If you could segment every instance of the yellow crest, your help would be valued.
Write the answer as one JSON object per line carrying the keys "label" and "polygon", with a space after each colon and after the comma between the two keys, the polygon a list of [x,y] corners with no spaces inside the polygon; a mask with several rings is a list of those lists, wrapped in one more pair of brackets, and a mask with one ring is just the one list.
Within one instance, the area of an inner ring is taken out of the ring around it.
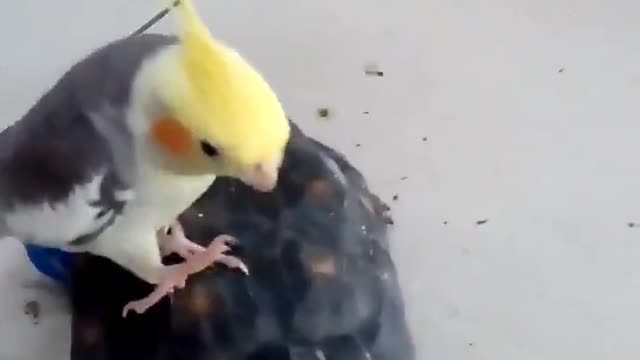
{"label": "yellow crest", "polygon": [[230,152],[233,159],[243,164],[250,164],[260,160],[260,157],[282,151],[289,135],[289,125],[284,111],[275,93],[259,73],[236,52],[213,38],[198,14],[191,0],[181,0],[172,10],[178,26],[177,35],[181,43],[179,63],[187,81],[186,94],[182,94],[174,105],[181,122],[192,131],[205,139],[212,139]]}

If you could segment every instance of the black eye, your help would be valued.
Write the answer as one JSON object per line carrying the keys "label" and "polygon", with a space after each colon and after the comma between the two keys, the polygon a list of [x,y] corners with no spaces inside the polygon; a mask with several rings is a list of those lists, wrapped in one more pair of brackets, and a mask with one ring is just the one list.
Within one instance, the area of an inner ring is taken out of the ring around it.
{"label": "black eye", "polygon": [[220,154],[219,153],[218,149],[206,141],[201,141],[200,143],[201,149],[203,153],[210,157],[215,157]]}

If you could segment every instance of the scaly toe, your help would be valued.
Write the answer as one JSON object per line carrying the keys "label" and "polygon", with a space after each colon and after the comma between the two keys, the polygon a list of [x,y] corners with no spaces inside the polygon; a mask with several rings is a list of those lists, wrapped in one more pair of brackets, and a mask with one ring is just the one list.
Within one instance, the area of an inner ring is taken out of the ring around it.
{"label": "scaly toe", "polygon": [[230,268],[236,268],[243,272],[245,275],[249,275],[249,271],[247,266],[243,261],[238,258],[234,256],[228,255],[221,255],[216,261],[216,262],[221,263],[225,265]]}
{"label": "scaly toe", "polygon": [[147,299],[141,299],[143,300],[132,301],[127,304],[124,306],[122,316],[126,317],[129,312],[130,311],[134,311],[139,314],[141,314],[145,312],[151,305]]}
{"label": "scaly toe", "polygon": [[186,284],[188,267],[186,267],[184,263],[176,265],[173,265],[165,268],[160,282],[156,286],[154,290],[145,298],[130,302],[122,309],[124,318],[131,309],[140,314],[144,312],[157,303],[165,296],[173,293],[176,288],[184,288]]}
{"label": "scaly toe", "polygon": [[182,258],[187,259],[195,255],[203,252],[207,249],[197,244],[190,242],[187,243],[181,245],[176,247],[175,252],[182,257]]}
{"label": "scaly toe", "polygon": [[215,237],[213,241],[215,243],[220,243],[224,244],[228,246],[234,245],[238,243],[238,240],[230,235],[224,234]]}

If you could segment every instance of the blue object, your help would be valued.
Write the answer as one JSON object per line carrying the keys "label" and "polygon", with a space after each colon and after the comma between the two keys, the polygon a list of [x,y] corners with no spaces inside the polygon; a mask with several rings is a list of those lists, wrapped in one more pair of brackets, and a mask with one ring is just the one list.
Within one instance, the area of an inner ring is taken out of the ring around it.
{"label": "blue object", "polygon": [[72,253],[67,252],[59,249],[39,246],[29,244],[25,244],[28,258],[39,272],[55,281],[65,287],[69,284],[69,280],[72,262]]}

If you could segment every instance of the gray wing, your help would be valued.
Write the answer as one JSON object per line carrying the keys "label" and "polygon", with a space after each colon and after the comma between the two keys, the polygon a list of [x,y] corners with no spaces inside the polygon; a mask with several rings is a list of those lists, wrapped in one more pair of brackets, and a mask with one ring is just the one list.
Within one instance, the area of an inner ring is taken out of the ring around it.
{"label": "gray wing", "polygon": [[133,139],[124,121],[123,109],[106,107],[90,113],[82,111],[78,106],[51,112],[39,121],[30,121],[19,123],[0,134],[1,193],[3,209],[3,221],[6,232],[25,241],[53,247],[80,245],[93,239],[108,227],[122,211],[131,198],[135,180],[135,159],[133,151]]}
{"label": "gray wing", "polygon": [[18,122],[0,134],[0,235],[16,236],[23,240],[50,246],[81,245],[96,237],[115,220],[133,194],[135,168],[132,138],[124,118],[134,77],[144,60],[154,52],[177,41],[175,37],[156,34],[146,34],[117,40],[98,49],[71,67],[58,81]]}

